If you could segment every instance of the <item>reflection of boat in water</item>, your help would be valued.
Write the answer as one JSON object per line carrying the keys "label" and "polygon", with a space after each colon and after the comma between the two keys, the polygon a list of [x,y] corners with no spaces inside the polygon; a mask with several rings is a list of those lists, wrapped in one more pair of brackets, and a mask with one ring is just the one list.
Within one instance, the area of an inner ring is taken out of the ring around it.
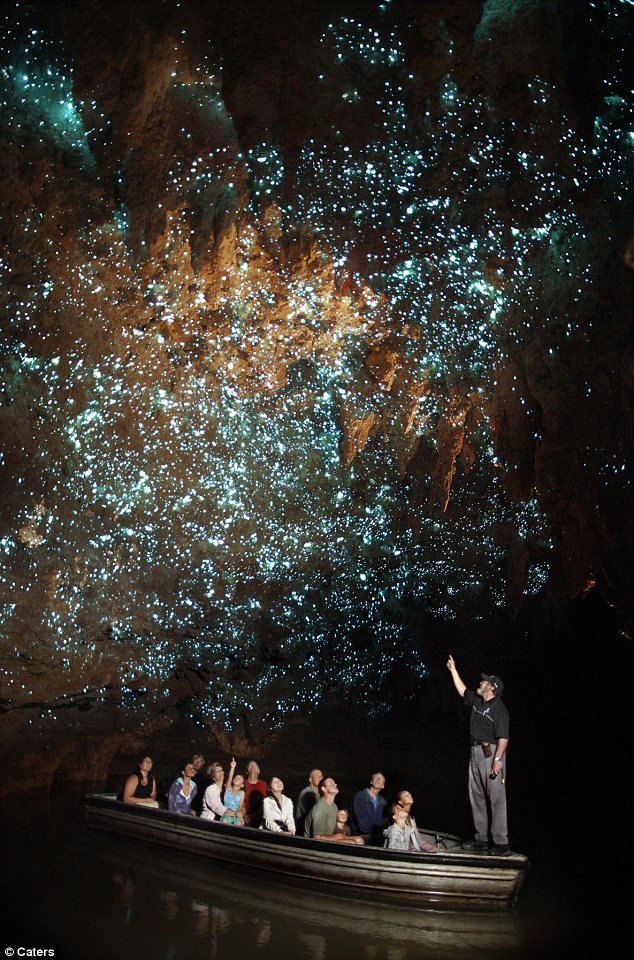
{"label": "reflection of boat in water", "polygon": [[85,797],[84,808],[87,822],[90,826],[221,862],[253,872],[262,871],[278,879],[292,880],[295,885],[307,884],[312,889],[339,891],[365,898],[447,909],[495,910],[508,906],[517,895],[529,866],[527,858],[521,854],[499,857],[469,854],[459,849],[459,838],[443,834],[444,847],[435,854],[411,854],[371,847],[362,847],[311,840],[173,814],[163,810],[124,805],[112,795],[98,794]]}
{"label": "reflection of boat in water", "polygon": [[206,859],[184,856],[180,852],[160,849],[160,907],[149,895],[157,886],[157,858],[148,856],[146,845],[130,846],[112,845],[113,837],[95,832],[89,845],[84,838],[83,848],[104,878],[110,876],[127,911],[138,922],[142,911],[151,914],[151,933],[165,940],[167,931],[175,927],[207,941],[222,937],[222,956],[232,955],[228,945],[234,943],[242,956],[252,956],[248,949],[258,947],[271,936],[279,943],[279,931],[290,931],[303,945],[302,955],[308,960],[316,958],[372,958],[389,956],[390,960],[414,956],[477,957],[516,957],[523,931],[513,911],[484,912],[422,909],[416,903],[403,905],[364,899],[363,894],[352,897],[346,889],[295,886],[273,876],[236,870],[215,863],[212,871]]}

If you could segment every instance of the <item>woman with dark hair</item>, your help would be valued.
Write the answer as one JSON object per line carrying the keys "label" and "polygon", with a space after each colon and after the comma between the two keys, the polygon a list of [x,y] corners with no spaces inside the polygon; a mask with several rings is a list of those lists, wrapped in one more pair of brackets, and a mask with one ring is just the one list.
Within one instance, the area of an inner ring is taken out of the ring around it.
{"label": "woman with dark hair", "polygon": [[437,853],[436,849],[421,837],[415,819],[411,814],[411,810],[414,800],[412,794],[406,790],[401,790],[397,796],[396,802],[392,805],[391,814],[392,823],[384,831],[384,846],[389,848],[405,850],[416,853]]}
{"label": "woman with dark hair", "polygon": [[183,815],[191,815],[196,816],[196,812],[192,809],[191,805],[197,791],[197,787],[193,780],[196,773],[196,767],[191,763],[186,763],[183,769],[181,776],[176,779],[170,788],[168,798],[168,811]]}
{"label": "woman with dark hair", "polygon": [[280,778],[272,777],[268,784],[268,793],[263,802],[263,826],[266,830],[294,835],[296,831],[293,813],[293,802],[283,794],[284,785]]}
{"label": "woman with dark hair", "polygon": [[159,807],[156,798],[156,779],[151,773],[153,762],[150,757],[143,757],[139,762],[137,770],[127,777],[123,790],[122,799],[125,804],[138,804],[153,807]]}

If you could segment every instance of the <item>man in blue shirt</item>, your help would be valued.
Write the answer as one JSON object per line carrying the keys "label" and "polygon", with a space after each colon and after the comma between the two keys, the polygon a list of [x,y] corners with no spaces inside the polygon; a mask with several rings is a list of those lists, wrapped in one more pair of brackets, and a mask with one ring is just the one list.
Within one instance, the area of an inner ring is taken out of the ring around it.
{"label": "man in blue shirt", "polygon": [[385,786],[385,778],[382,773],[378,772],[372,775],[369,787],[355,793],[353,798],[352,823],[352,830],[353,834],[362,836],[367,844],[375,844],[382,845],[383,836],[382,832],[386,825],[387,811],[387,803],[384,797],[380,796],[380,792]]}

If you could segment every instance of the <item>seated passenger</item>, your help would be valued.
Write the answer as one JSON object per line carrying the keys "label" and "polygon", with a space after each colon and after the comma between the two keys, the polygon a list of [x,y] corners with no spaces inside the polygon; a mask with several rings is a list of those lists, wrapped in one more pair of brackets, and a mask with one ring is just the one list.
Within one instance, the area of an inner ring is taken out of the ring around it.
{"label": "seated passenger", "polygon": [[232,758],[227,779],[223,800],[224,806],[228,812],[224,813],[220,818],[222,822],[231,823],[237,825],[244,825],[245,803],[244,779],[242,774],[235,774],[236,760]]}
{"label": "seated passenger", "polygon": [[310,809],[305,822],[304,836],[319,840],[326,840],[338,842],[364,844],[364,839],[359,836],[347,836],[343,833],[336,833],[337,814],[338,809],[334,801],[339,789],[333,778],[323,778],[319,785],[320,800]]}
{"label": "seated passenger", "polygon": [[[195,773],[192,779],[196,786],[196,794],[192,803],[192,808],[198,816],[201,811],[202,797],[207,783],[205,782],[204,769],[205,758],[200,754],[195,754],[188,762],[194,766]],[[167,774],[166,778],[167,792],[172,783],[181,775],[181,767]]]}
{"label": "seated passenger", "polygon": [[176,779],[170,788],[168,798],[168,810],[175,813],[183,815],[191,815],[196,816],[196,812],[191,807],[192,802],[196,794],[197,789],[196,785],[193,781],[196,771],[193,763],[187,763],[184,767],[181,776]]}
{"label": "seated passenger", "polygon": [[344,808],[339,808],[337,814],[335,833],[339,834],[343,834],[349,838],[351,835],[351,830],[348,824],[349,816],[348,810]]}
{"label": "seated passenger", "polygon": [[417,843],[421,852],[433,853],[437,852],[435,847],[423,839],[421,835],[414,818],[411,814],[411,809],[414,799],[411,793],[406,790],[401,790],[397,796],[396,801],[405,812],[407,816],[407,824],[413,829],[415,838],[414,842]]}
{"label": "seated passenger", "polygon": [[272,777],[268,785],[268,795],[263,801],[263,827],[269,831],[294,835],[296,830],[293,814],[293,803],[283,792],[285,786],[279,777]]}
{"label": "seated passenger", "polygon": [[207,770],[207,775],[210,781],[210,784],[205,791],[202,807],[201,818],[209,820],[221,819],[226,815],[235,815],[235,811],[228,808],[222,801],[222,787],[224,779],[224,773],[222,765],[217,761],[208,765]]}
{"label": "seated passenger", "polygon": [[370,786],[354,794],[353,801],[352,824],[352,833],[363,837],[367,844],[380,844],[382,840],[382,833],[387,815],[387,802],[380,794],[386,783],[384,775],[378,771],[372,775]]}
{"label": "seated passenger", "polygon": [[308,812],[320,799],[318,787],[320,782],[323,778],[323,774],[320,769],[314,768],[309,774],[307,786],[303,788],[299,794],[296,805],[295,814],[296,827],[298,833],[303,834],[305,822]]}
{"label": "seated passenger", "polygon": [[384,847],[391,849],[414,852],[419,852],[416,848],[413,838],[415,831],[407,822],[408,816],[404,809],[398,803],[394,803],[391,808],[391,817],[393,821],[391,825],[384,830]]}
{"label": "seated passenger", "polygon": [[155,807],[159,805],[156,799],[157,787],[155,778],[151,773],[153,762],[150,757],[143,757],[139,762],[137,769],[126,779],[121,797],[124,803]]}
{"label": "seated passenger", "polygon": [[193,779],[197,789],[196,795],[193,802],[192,807],[199,816],[202,809],[202,802],[205,790],[209,783],[206,773],[205,766],[205,757],[200,754],[196,754],[191,758],[191,762],[195,768],[196,773]]}
{"label": "seated passenger", "polygon": [[263,801],[267,794],[267,784],[259,777],[260,771],[259,765],[253,759],[247,766],[247,778],[245,784],[245,800],[246,812],[245,821],[247,825],[254,827],[260,827],[262,823],[263,811]]}

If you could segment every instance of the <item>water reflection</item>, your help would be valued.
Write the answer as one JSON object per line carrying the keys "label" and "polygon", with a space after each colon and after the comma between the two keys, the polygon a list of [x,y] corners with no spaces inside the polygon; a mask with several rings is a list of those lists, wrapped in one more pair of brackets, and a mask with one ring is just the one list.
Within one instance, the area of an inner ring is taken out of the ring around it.
{"label": "water reflection", "polygon": [[[6,818],[5,863],[11,863],[11,876],[6,872],[3,899],[17,946],[27,931],[32,942],[61,944],[63,960],[138,960],[288,960],[455,960],[514,959],[525,955],[520,948],[525,929],[512,913],[486,914],[436,912],[321,892],[308,884],[269,879],[264,873],[237,872],[180,851],[166,850],[88,829],[67,807],[62,818],[50,821],[27,810],[23,827]],[[38,824],[37,843],[32,832],[34,818]]]}
{"label": "water reflection", "polygon": [[520,955],[518,930],[512,913],[478,914],[425,911],[419,908],[363,901],[269,879],[263,873],[250,876],[164,850],[126,851],[126,870],[122,870],[119,848],[126,843],[123,839],[88,835],[88,852],[111,888],[104,896],[118,904],[121,927],[137,934],[152,928],[152,956],[169,960],[190,960],[224,958],[236,953],[244,957],[277,957],[286,952],[304,960],[409,960],[413,958],[501,956],[508,958]]}

